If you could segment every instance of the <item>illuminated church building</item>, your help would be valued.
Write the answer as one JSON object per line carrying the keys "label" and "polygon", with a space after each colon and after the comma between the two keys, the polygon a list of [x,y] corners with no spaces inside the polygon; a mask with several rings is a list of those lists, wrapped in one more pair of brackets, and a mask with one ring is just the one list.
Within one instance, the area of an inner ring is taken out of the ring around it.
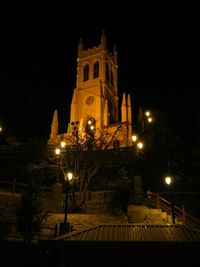
{"label": "illuminated church building", "polygon": [[68,144],[72,143],[75,137],[82,141],[87,140],[88,136],[92,136],[95,141],[94,149],[111,149],[116,147],[126,147],[131,146],[132,140],[132,115],[130,95],[123,94],[121,106],[121,118],[119,122],[119,115],[118,104],[119,100],[118,93],[118,67],[116,46],[113,46],[113,51],[110,51],[107,47],[106,40],[106,36],[104,32],[102,32],[100,44],[96,47],[85,49],[84,50],[82,38],[78,46],[77,71],[76,87],[74,90],[71,104],[70,121],[68,125],[68,129],[66,133],[58,133],[58,114],[57,109],[54,113],[51,128],[50,138],[48,141],[49,144],[58,144],[62,141],[64,141]]}

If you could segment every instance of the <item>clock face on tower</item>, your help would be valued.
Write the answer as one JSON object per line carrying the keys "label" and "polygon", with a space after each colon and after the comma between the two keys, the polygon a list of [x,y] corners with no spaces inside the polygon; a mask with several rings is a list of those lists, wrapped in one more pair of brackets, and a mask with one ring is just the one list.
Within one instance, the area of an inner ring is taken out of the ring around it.
{"label": "clock face on tower", "polygon": [[88,96],[86,100],[86,104],[90,105],[91,104],[94,102],[94,96]]}

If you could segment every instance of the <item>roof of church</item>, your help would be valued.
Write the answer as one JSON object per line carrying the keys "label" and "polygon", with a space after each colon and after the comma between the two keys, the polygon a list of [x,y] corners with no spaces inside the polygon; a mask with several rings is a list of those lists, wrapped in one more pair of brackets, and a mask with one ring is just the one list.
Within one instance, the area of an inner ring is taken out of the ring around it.
{"label": "roof of church", "polygon": [[57,240],[70,241],[95,241],[100,242],[98,241],[127,242],[200,242],[200,231],[193,229],[180,225],[156,225],[134,224],[102,224],[81,231],[69,233],[56,238]]}

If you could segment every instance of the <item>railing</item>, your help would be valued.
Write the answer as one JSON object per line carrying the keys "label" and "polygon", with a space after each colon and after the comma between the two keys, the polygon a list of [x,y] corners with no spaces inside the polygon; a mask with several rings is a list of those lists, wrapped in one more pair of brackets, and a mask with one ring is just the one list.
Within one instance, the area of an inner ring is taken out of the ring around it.
{"label": "railing", "polygon": [[[199,220],[191,215],[185,211],[185,207],[183,205],[182,208],[177,207],[179,206],[174,205],[174,214],[177,220],[185,225],[195,228],[200,230],[200,220]],[[165,212],[172,215],[172,203],[167,200],[159,195],[159,193],[148,192],[148,198],[152,200],[150,201],[153,202],[157,209],[160,209]]]}

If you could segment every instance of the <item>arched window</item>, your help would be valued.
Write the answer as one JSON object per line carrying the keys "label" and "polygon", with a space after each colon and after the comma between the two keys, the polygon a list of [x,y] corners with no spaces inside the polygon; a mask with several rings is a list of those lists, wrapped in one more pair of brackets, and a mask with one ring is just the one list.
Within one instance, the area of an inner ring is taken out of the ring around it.
{"label": "arched window", "polygon": [[88,64],[84,66],[84,74],[83,81],[88,81],[89,79],[89,65]]}
{"label": "arched window", "polygon": [[109,66],[110,65],[106,64],[106,80],[109,81]]}
{"label": "arched window", "polygon": [[99,62],[95,62],[93,67],[94,79],[99,77]]}

